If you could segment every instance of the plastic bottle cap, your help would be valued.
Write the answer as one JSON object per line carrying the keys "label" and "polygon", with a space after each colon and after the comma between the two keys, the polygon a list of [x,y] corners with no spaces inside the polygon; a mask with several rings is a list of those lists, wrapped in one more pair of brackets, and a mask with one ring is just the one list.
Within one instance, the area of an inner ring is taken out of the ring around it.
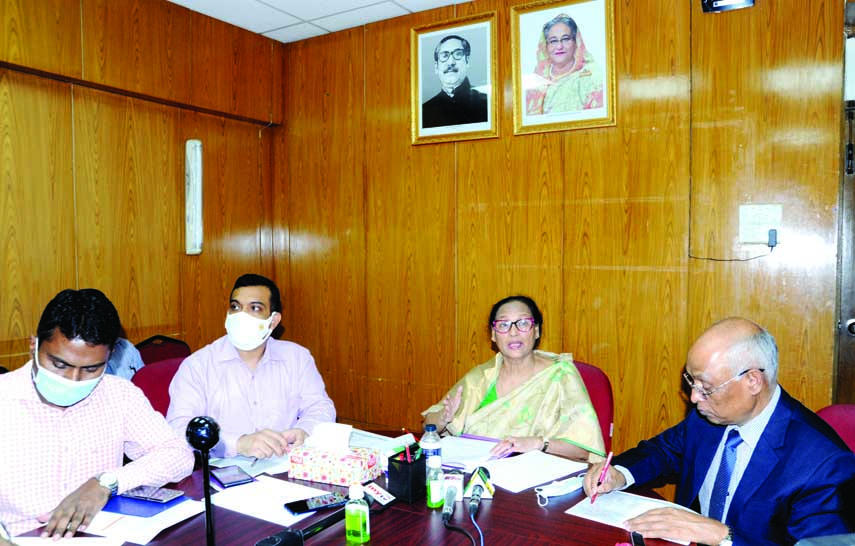
{"label": "plastic bottle cap", "polygon": [[437,431],[436,430],[436,425],[432,424],[426,424],[424,428],[425,432]]}
{"label": "plastic bottle cap", "polygon": [[349,497],[351,500],[360,499],[364,498],[364,487],[360,484],[353,484],[349,486]]}

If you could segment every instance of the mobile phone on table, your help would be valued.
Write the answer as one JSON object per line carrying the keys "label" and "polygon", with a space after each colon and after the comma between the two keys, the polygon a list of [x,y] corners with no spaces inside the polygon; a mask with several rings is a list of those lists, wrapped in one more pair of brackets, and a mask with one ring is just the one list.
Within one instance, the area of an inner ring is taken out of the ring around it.
{"label": "mobile phone on table", "polygon": [[151,486],[143,485],[124,492],[122,496],[131,498],[151,501],[161,503],[165,503],[181,496],[185,493],[180,490]]}
{"label": "mobile phone on table", "polygon": [[288,510],[294,514],[299,514],[343,505],[347,502],[348,497],[338,492],[333,492],[327,494],[307,499],[287,503],[284,505]]}
{"label": "mobile phone on table", "polygon": [[212,468],[211,473],[222,486],[226,488],[237,485],[248,483],[252,481],[254,478],[237,465],[228,466],[219,468]]}

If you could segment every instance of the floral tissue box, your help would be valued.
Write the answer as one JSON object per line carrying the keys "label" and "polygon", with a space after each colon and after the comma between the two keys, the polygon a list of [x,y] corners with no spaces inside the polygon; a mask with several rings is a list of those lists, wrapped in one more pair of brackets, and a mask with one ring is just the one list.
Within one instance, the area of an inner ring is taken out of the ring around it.
{"label": "floral tissue box", "polygon": [[365,483],[378,477],[381,473],[380,452],[374,449],[355,447],[343,452],[334,452],[321,449],[306,447],[300,447],[290,450],[290,463],[289,478],[319,482],[336,485],[347,486],[357,483]]}

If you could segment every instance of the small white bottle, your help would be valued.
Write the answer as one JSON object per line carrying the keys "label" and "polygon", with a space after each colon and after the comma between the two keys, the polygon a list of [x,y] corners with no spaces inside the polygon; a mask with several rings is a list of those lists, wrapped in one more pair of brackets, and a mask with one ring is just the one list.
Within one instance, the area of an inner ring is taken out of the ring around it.
{"label": "small white bottle", "polygon": [[349,499],[345,506],[345,518],[346,540],[347,544],[362,544],[368,542],[370,538],[369,506],[364,497],[364,490],[362,484],[352,484],[349,489]]}

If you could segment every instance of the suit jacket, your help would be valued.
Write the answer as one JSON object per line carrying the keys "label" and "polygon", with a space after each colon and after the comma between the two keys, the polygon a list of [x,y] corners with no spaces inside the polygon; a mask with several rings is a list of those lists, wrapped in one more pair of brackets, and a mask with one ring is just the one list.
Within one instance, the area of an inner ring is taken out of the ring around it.
{"label": "suit jacket", "polygon": [[[845,518],[850,516],[844,507],[844,489],[850,490],[855,482],[855,456],[827,424],[782,389],[780,400],[761,436],[732,499],[725,523],[733,530],[734,544],[793,544],[801,538],[846,533],[849,529]],[[689,507],[696,503],[700,489],[725,430],[724,426],[710,424],[694,410],[687,418],[677,425],[615,458],[613,463],[626,467],[640,485],[659,478],[678,477],[677,504]]]}
{"label": "suit jacket", "polygon": [[488,121],[488,102],[487,95],[472,88],[468,77],[453,91],[455,96],[451,97],[442,90],[422,105],[422,127],[427,128],[483,122]]}

